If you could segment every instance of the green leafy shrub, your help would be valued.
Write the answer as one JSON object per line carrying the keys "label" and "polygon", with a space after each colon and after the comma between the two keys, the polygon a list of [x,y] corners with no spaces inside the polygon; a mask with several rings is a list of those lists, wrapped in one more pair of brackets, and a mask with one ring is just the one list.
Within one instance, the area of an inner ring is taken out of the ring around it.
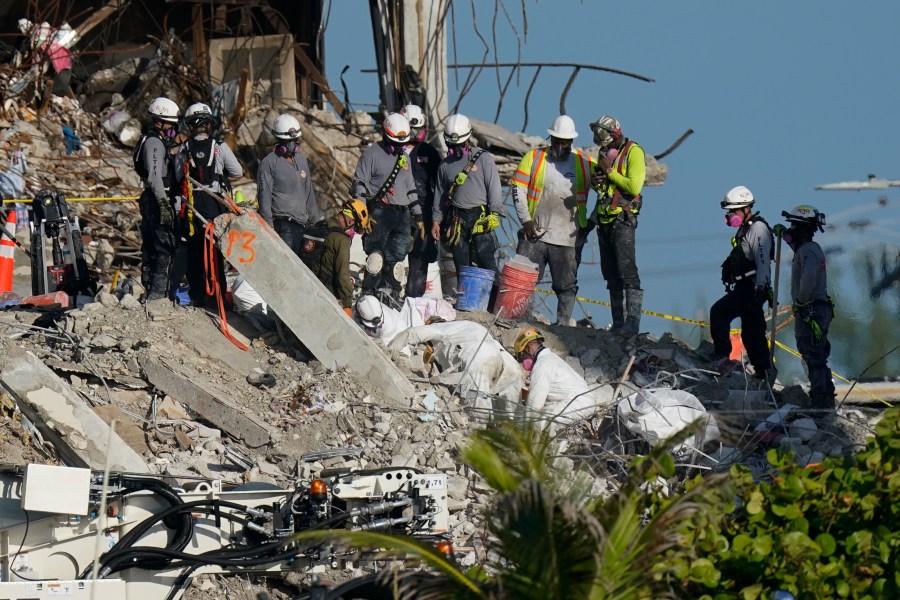
{"label": "green leafy shrub", "polygon": [[865,450],[852,458],[827,458],[822,464],[803,468],[791,462],[791,456],[771,450],[767,457],[774,470],[770,482],[755,483],[746,467],[733,467],[730,472],[735,500],[733,511],[726,505],[683,528],[683,542],[693,547],[694,553],[671,552],[667,558],[687,598],[756,600],[769,598],[779,588],[793,593],[799,599],[846,598],[872,599],[900,597],[900,427],[900,409],[887,410]]}

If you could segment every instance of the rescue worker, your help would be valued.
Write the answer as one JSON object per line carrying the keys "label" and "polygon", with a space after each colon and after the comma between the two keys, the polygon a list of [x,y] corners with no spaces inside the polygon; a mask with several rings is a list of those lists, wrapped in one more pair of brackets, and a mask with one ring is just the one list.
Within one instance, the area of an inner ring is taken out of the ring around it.
{"label": "rescue worker", "polygon": [[456,114],[447,118],[443,135],[449,151],[439,167],[431,224],[431,236],[435,241],[440,239],[451,250],[457,275],[463,266],[472,266],[493,271],[497,270],[496,252],[499,246],[495,231],[499,224],[503,205],[499,172],[491,154],[471,144],[472,127],[466,115]]}
{"label": "rescue worker", "polygon": [[141,282],[146,291],[145,302],[168,297],[172,263],[177,247],[177,238],[175,228],[175,213],[170,196],[173,172],[170,151],[173,140],[177,134],[177,125],[180,111],[176,103],[168,98],[160,97],[150,103],[148,111],[153,123],[136,144],[133,154],[134,167],[145,187],[138,201],[141,215],[142,259]]}
{"label": "rescue worker", "polygon": [[636,260],[635,238],[642,201],[642,190],[646,175],[645,154],[641,146],[623,135],[619,121],[609,116],[601,116],[591,126],[594,141],[600,148],[595,169],[591,179],[598,196],[596,219],[602,274],[610,293],[612,323],[610,331],[631,336],[639,333],[643,296]]}
{"label": "rescue worker", "polygon": [[526,328],[519,333],[514,342],[513,348],[515,357],[530,376],[526,405],[526,419],[540,418],[549,420],[551,435],[557,427],[571,425],[580,420],[591,418],[602,404],[612,404],[612,397],[602,401],[599,391],[590,389],[585,380],[567,362],[544,346],[544,336],[534,328]]}
{"label": "rescue worker", "polygon": [[829,326],[834,316],[833,300],[827,293],[826,257],[819,244],[813,240],[816,230],[824,233],[825,215],[810,205],[798,205],[789,212],[783,210],[782,214],[789,224],[789,229],[778,223],[774,228],[775,233],[789,245],[794,253],[792,263],[791,292],[795,322],[794,330],[797,347],[806,365],[810,384],[810,398],[814,408],[831,409],[835,407],[835,388],[827,362],[831,347],[828,337]]}
{"label": "rescue worker", "polygon": [[397,334],[389,344],[390,348],[398,350],[410,344],[430,343],[433,348],[433,357],[442,370],[441,377],[453,376],[454,380],[461,375],[459,382],[459,393],[462,398],[467,398],[484,419],[489,420],[493,415],[505,415],[517,405],[523,380],[522,371],[515,360],[490,333],[483,325],[470,321],[461,320],[450,322],[438,322],[406,329]]}
{"label": "rescue worker", "polygon": [[288,114],[281,114],[275,120],[271,132],[276,139],[275,147],[260,163],[257,174],[259,214],[276,232],[295,254],[300,254],[306,224],[319,222],[323,217],[318,205],[312,183],[312,177],[307,160],[299,150],[300,125],[296,118]]}
{"label": "rescue worker", "polygon": [[422,209],[419,203],[415,181],[404,148],[410,139],[410,125],[406,117],[397,113],[390,113],[382,123],[382,140],[369,146],[362,154],[356,167],[350,190],[351,197],[363,199],[369,209],[371,230],[363,236],[363,249],[368,256],[366,270],[371,276],[366,278],[363,283],[364,290],[371,291],[386,287],[394,294],[400,295],[400,284],[395,275],[395,268],[407,255],[411,238],[411,228],[419,229],[418,223],[422,221]]}
{"label": "rescue worker", "polygon": [[424,224],[432,222],[432,210],[438,167],[441,160],[440,154],[432,145],[425,141],[425,115],[421,108],[413,103],[404,107],[400,113],[408,119],[411,129],[410,142],[403,147],[409,158],[418,198],[422,211],[422,220],[417,222],[411,231],[413,244],[408,256],[408,275],[405,292],[407,297],[422,297],[426,291],[426,284],[429,265],[437,260],[438,252],[437,242],[425,231]]}
{"label": "rescue worker", "polygon": [[361,200],[352,200],[344,203],[337,214],[326,220],[328,232],[325,238],[323,251],[314,272],[322,282],[340,303],[347,315],[353,317],[353,299],[354,283],[350,273],[350,252],[351,240],[355,234],[361,234],[368,226],[369,217],[366,205]]}
{"label": "rescue worker", "polygon": [[727,293],[712,305],[710,312],[710,330],[714,348],[714,368],[722,375],[728,374],[740,365],[729,359],[731,352],[730,323],[739,316],[741,320],[741,338],[756,377],[770,383],[774,381],[775,374],[766,338],[766,325],[762,306],[771,299],[771,284],[770,273],[773,254],[773,235],[767,223],[758,212],[751,211],[756,200],[750,190],[744,186],[737,186],[728,191],[721,203],[721,208],[726,211],[725,224],[738,229],[732,240],[732,250],[722,265],[722,280]]}
{"label": "rescue worker", "polygon": [[[184,120],[190,131],[190,138],[183,143],[175,159],[176,177],[181,185],[181,203],[179,212],[182,222],[180,230],[186,241],[186,269],[191,305],[212,308],[216,306],[215,296],[207,296],[206,278],[208,265],[204,255],[205,234],[203,222],[196,217],[197,213],[209,222],[228,210],[209,193],[191,181],[195,180],[213,192],[220,195],[231,189],[228,179],[240,177],[243,173],[242,166],[228,145],[215,139],[212,135],[218,127],[218,121],[207,104],[195,103],[185,111]],[[216,246],[212,244],[217,281],[223,296],[226,289],[224,258]]]}
{"label": "rescue worker", "polygon": [[557,297],[557,325],[570,325],[578,288],[577,281],[576,244],[579,231],[588,226],[586,205],[591,186],[592,158],[573,147],[573,140],[579,135],[570,116],[560,115],[547,131],[550,137],[550,147],[533,149],[522,158],[512,178],[512,193],[516,210],[522,225],[518,235],[517,253],[526,257],[538,265],[539,281],[543,278],[545,267],[549,264],[553,290]]}
{"label": "rescue worker", "polygon": [[452,321],[456,319],[456,311],[446,300],[433,298],[417,297],[407,297],[399,310],[390,307],[379,301],[374,295],[363,295],[356,302],[356,316],[366,334],[375,339],[381,340],[385,344],[389,344],[396,334],[408,328],[426,324],[427,320],[432,317],[438,317],[446,321]]}

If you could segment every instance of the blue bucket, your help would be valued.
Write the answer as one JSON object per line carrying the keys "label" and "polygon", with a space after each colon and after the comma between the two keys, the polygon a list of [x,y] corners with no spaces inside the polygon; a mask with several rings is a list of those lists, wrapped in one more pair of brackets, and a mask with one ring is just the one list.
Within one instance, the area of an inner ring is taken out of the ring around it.
{"label": "blue bucket", "polygon": [[458,286],[459,290],[456,307],[459,310],[471,311],[476,310],[486,311],[487,310],[496,273],[492,270],[468,266],[464,266],[459,269],[458,280]]}

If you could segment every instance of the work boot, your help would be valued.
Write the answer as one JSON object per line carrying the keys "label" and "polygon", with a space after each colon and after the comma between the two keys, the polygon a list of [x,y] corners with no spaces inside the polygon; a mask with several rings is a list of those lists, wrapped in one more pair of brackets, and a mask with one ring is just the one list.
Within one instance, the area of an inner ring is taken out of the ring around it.
{"label": "work boot", "polygon": [[728,357],[721,357],[717,358],[714,358],[712,362],[713,368],[712,370],[716,371],[720,376],[725,377],[732,373],[740,370],[741,366],[740,362],[733,360]]}
{"label": "work boot", "polygon": [[639,334],[643,298],[644,292],[640,289],[625,289],[626,304],[625,321],[622,333],[629,335],[635,335]]}
{"label": "work boot", "polygon": [[614,333],[621,333],[625,325],[625,303],[624,290],[614,290],[610,289],[610,298],[612,322],[609,332]]}
{"label": "work boot", "polygon": [[570,326],[571,322],[571,318],[576,298],[576,292],[568,292],[557,296],[558,305],[557,308],[557,325]]}

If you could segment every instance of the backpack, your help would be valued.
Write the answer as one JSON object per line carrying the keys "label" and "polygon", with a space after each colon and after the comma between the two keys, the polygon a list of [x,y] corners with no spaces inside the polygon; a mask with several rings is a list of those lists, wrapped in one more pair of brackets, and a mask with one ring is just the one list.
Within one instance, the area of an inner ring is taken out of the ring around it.
{"label": "backpack", "polygon": [[315,273],[318,273],[321,258],[324,253],[326,239],[330,232],[343,232],[342,228],[334,227],[330,227],[324,219],[314,224],[307,225],[304,232],[299,255],[304,264]]}
{"label": "backpack", "polygon": [[212,136],[204,140],[191,139],[186,142],[185,146],[187,153],[187,162],[190,176],[204,185],[208,186],[217,181],[221,182],[222,176],[216,173],[216,158],[218,151],[216,141]]}

